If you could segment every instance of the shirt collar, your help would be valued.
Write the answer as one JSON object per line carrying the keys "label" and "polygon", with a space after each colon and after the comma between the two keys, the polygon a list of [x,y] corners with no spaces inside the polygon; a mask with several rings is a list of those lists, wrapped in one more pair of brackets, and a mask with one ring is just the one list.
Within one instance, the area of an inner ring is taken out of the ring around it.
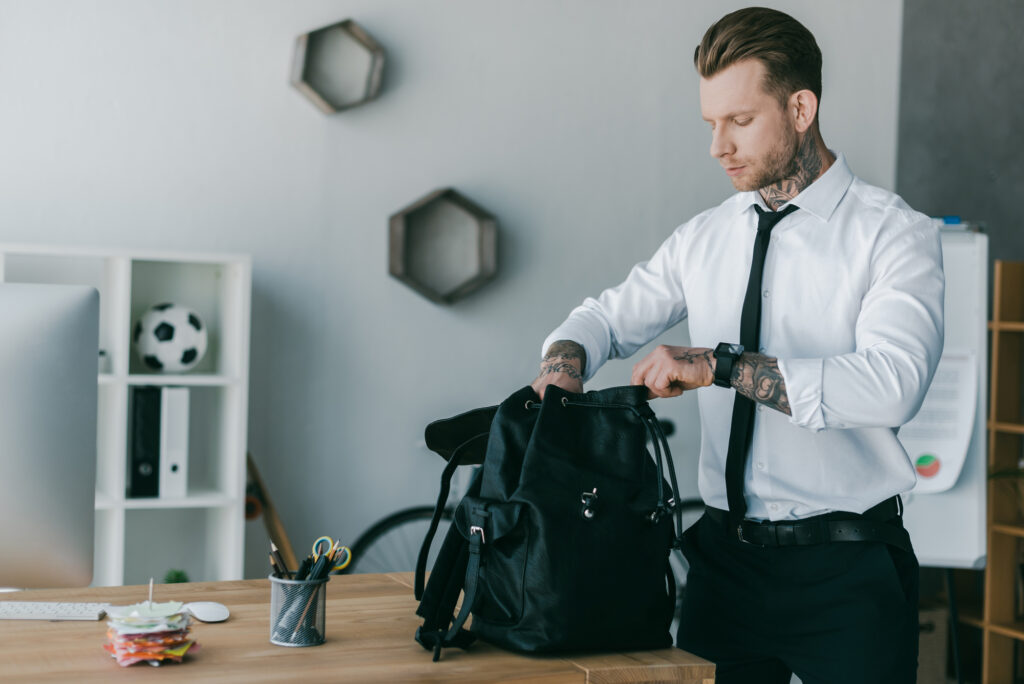
{"label": "shirt collar", "polygon": [[[827,222],[845,194],[853,180],[853,175],[847,164],[843,154],[834,152],[836,160],[823,175],[806,188],[789,202],[812,214],[823,221]],[[740,204],[745,212],[755,205],[769,211],[758,190],[745,192]]]}

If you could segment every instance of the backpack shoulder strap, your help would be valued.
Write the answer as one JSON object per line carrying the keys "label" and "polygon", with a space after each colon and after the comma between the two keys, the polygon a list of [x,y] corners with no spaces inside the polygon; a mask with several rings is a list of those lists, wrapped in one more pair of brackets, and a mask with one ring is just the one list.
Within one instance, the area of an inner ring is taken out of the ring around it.
{"label": "backpack shoulder strap", "polygon": [[425,648],[434,652],[434,661],[438,661],[442,646],[454,646],[466,648],[476,639],[475,635],[464,629],[451,630],[449,627],[453,620],[454,610],[463,588],[469,553],[468,545],[453,526],[445,540],[446,544],[456,536],[459,542],[458,547],[451,552],[450,556],[454,556],[454,562],[443,568],[435,568],[427,585],[425,594],[416,612],[425,620],[415,633],[415,640]]}
{"label": "backpack shoulder strap", "polygon": [[[462,454],[468,453],[481,435],[476,435],[454,451],[441,477],[441,490],[431,523],[418,557],[414,590],[416,599],[420,601],[416,614],[424,618],[424,623],[416,630],[415,638],[423,647],[434,652],[434,662],[440,658],[441,648],[445,646],[468,647],[477,637],[462,627],[466,617],[454,627],[450,627],[453,621],[454,610],[467,579],[467,571],[471,556],[469,544],[454,524],[450,526],[434,563],[429,580],[424,583],[426,566],[432,541],[434,537],[449,494],[452,475],[460,463]],[[480,487],[479,471],[469,486],[469,495],[478,494]],[[476,600],[467,596],[464,606]],[[474,568],[474,578],[477,572]]]}
{"label": "backpack shoulder strap", "polygon": [[424,580],[429,552],[451,490],[451,480],[456,469],[461,463],[463,456],[471,451],[481,440],[486,441],[488,433],[481,433],[473,436],[454,449],[441,476],[441,484],[439,494],[428,530],[423,542],[418,556],[415,577],[414,595],[417,600],[421,600],[424,589]]}
{"label": "backpack shoulder strap", "polygon": [[[476,603],[479,585],[481,547],[485,543],[484,534],[488,512],[483,508],[479,509],[469,506],[467,512],[470,535],[467,543],[454,524],[451,528],[445,544],[456,535],[463,542],[459,559],[448,578],[443,596],[433,616],[427,614],[424,624],[417,630],[416,640],[429,650],[433,650],[433,661],[439,660],[442,647],[456,646],[464,648],[475,641],[475,635],[463,628]],[[453,610],[460,592],[464,589],[464,598],[458,615],[452,618]],[[431,584],[435,578],[432,572]],[[428,583],[428,590],[433,588]],[[436,565],[434,572],[438,572]]]}

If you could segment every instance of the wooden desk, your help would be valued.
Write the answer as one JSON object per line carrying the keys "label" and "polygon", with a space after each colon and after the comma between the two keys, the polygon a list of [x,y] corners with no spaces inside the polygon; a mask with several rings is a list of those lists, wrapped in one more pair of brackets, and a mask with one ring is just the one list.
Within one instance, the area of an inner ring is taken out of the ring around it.
{"label": "wooden desk", "polygon": [[[328,584],[325,645],[305,648],[278,647],[269,643],[269,580],[253,580],[156,586],[153,600],[215,600],[228,606],[232,614],[227,622],[214,624],[193,623],[192,635],[202,647],[183,662],[155,668],[143,663],[122,669],[104,650],[106,622],[0,621],[0,681],[105,682],[128,681],[303,682],[473,682],[496,681],[565,682],[681,682],[689,684],[710,684],[714,678],[714,665],[678,649],[620,654],[532,657],[509,653],[478,641],[467,652],[457,648],[446,649],[439,663],[412,638],[420,620],[416,617],[411,574],[334,576]],[[97,601],[124,604],[145,600],[148,586],[33,591],[3,597],[8,599]]]}

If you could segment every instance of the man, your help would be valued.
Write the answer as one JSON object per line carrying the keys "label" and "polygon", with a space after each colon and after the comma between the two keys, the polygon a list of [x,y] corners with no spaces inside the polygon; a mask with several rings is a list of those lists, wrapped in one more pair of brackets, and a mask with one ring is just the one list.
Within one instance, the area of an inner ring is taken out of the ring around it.
{"label": "man", "polygon": [[576,393],[607,359],[625,357],[686,317],[695,347],[660,346],[634,366],[631,382],[648,386],[650,397],[673,397],[698,388],[702,432],[698,483],[707,514],[683,536],[683,549],[690,565],[677,645],[717,663],[717,682],[789,683],[793,671],[807,684],[914,682],[917,662],[917,562],[902,524],[898,494],[914,486],[915,472],[895,433],[918,411],[942,351],[944,279],[938,230],[894,194],[867,184],[852,175],[842,155],[829,151],[820,134],[817,117],[821,88],[821,53],[810,31],[787,14],[753,7],[725,16],[708,30],[695,52],[702,114],[711,127],[711,155],[720,162],[739,193],[677,228],[647,263],[637,264],[623,283],[580,305],[545,341],[540,375],[532,385],[541,396],[550,383]]}

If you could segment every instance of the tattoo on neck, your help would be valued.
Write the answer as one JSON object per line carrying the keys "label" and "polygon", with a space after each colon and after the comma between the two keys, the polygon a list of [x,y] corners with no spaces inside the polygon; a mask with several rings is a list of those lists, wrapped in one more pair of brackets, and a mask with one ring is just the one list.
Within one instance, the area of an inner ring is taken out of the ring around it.
{"label": "tattoo on neck", "polygon": [[787,415],[792,415],[784,380],[778,365],[777,359],[758,354],[744,352],[740,357],[732,370],[731,385],[741,394],[756,402],[764,404]]}
{"label": "tattoo on neck", "polygon": [[586,353],[583,347],[577,343],[569,340],[560,340],[551,344],[541,363],[565,362],[565,365],[572,365],[573,361],[579,361],[578,377],[585,371],[586,365]]}
{"label": "tattoo on neck", "polygon": [[800,142],[796,155],[786,177],[760,190],[762,196],[765,202],[771,210],[775,211],[783,204],[795,197],[815,180],[821,173],[825,165],[816,143],[816,136],[807,131]]}
{"label": "tattoo on neck", "polygon": [[713,372],[712,357],[712,350],[708,349],[702,352],[687,351],[678,356],[672,358],[677,361],[684,361],[690,364],[697,364],[703,362],[707,367],[708,370]]}

